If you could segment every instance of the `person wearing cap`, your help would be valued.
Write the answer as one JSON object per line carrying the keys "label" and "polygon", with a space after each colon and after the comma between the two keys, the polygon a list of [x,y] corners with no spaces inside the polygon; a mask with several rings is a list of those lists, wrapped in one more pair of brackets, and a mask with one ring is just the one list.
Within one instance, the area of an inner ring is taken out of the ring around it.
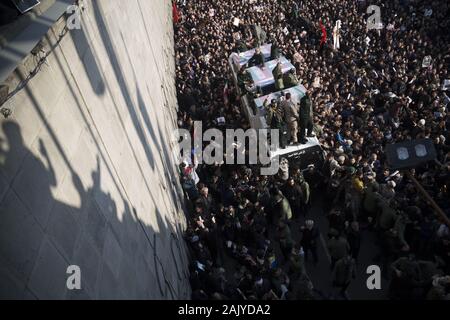
{"label": "person wearing cap", "polygon": [[313,220],[306,220],[305,225],[300,228],[301,234],[302,232],[301,245],[304,250],[304,258],[306,263],[308,260],[308,253],[311,252],[315,266],[318,262],[317,248],[320,234],[318,229]]}

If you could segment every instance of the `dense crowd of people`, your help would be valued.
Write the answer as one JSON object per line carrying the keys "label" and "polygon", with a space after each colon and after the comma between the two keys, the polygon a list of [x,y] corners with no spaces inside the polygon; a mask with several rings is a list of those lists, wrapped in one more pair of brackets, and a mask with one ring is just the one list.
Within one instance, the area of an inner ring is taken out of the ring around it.
{"label": "dense crowd of people", "polygon": [[[389,284],[388,293],[391,299],[450,299],[450,228],[420,194],[405,173],[391,170],[386,163],[385,145],[418,138],[431,138],[437,151],[437,160],[411,170],[412,174],[446,214],[450,214],[450,115],[445,80],[450,78],[448,68],[450,60],[450,3],[445,0],[411,0],[371,1],[369,5],[379,5],[381,28],[368,28],[367,2],[363,0],[226,0],[178,0],[174,4],[177,90],[179,103],[178,125],[194,134],[194,121],[202,121],[204,128],[248,128],[249,124],[240,106],[240,96],[230,78],[228,58],[232,52],[240,52],[259,46],[261,31],[267,34],[267,43],[275,43],[279,51],[295,65],[297,79],[307,90],[314,108],[314,131],[326,154],[323,166],[306,168],[282,162],[276,176],[260,176],[257,165],[198,164],[194,157],[180,165],[182,184],[191,207],[186,238],[192,254],[191,281],[194,299],[347,299],[347,290],[357,271],[361,270],[360,251],[370,237],[379,251],[376,259],[365,263],[380,265]],[[315,286],[315,279],[309,275],[308,268],[329,262],[331,271],[329,281],[339,294],[331,294]],[[320,249],[327,251],[331,260],[321,258]],[[323,216],[327,217],[328,229],[320,226]],[[339,19],[340,29],[334,27]]]}

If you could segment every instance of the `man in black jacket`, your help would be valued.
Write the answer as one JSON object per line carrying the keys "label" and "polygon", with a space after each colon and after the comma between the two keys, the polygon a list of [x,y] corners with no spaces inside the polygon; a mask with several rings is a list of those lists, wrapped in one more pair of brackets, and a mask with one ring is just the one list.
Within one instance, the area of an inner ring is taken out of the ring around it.
{"label": "man in black jacket", "polygon": [[313,132],[313,110],[312,103],[310,97],[306,94],[302,99],[300,103],[299,118],[300,118],[299,125],[299,139],[300,143],[304,144],[308,142],[305,136],[305,131],[307,131],[307,137],[314,137]]}
{"label": "man in black jacket", "polygon": [[257,47],[254,54],[250,60],[249,61],[249,66],[256,66],[260,67],[264,66],[265,59],[264,56],[259,47]]}
{"label": "man in black jacket", "polygon": [[294,178],[290,177],[287,182],[282,189],[282,191],[285,196],[288,200],[292,210],[294,219],[299,217],[300,211],[300,202],[302,198],[302,191],[301,187],[297,184],[295,182]]}
{"label": "man in black jacket", "polygon": [[317,248],[317,244],[319,240],[319,230],[315,225],[313,220],[307,220],[304,227],[303,225],[301,228],[302,235],[301,244],[304,250],[305,258],[305,263],[308,259],[308,252],[311,252],[313,257],[314,263],[316,265],[318,261]]}
{"label": "man in black jacket", "polygon": [[356,263],[358,258],[361,244],[361,235],[359,227],[359,223],[357,221],[353,221],[350,225],[347,225],[346,232],[346,237],[348,242],[350,246],[350,254],[355,261]]}
{"label": "man in black jacket", "polygon": [[355,262],[353,258],[349,255],[346,256],[337,261],[335,267],[333,271],[333,285],[341,290],[340,292],[343,297],[348,300],[347,290],[352,280],[356,277]]}

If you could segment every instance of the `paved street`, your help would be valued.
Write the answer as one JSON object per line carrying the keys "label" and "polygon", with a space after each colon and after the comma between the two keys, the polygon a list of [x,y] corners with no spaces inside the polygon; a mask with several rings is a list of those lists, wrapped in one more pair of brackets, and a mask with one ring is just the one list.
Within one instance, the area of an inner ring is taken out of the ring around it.
{"label": "paved street", "polygon": [[[375,233],[367,230],[363,230],[361,248],[357,265],[356,277],[348,288],[348,297],[353,300],[368,300],[387,299],[388,287],[388,283],[382,276],[381,281],[381,290],[371,290],[367,289],[366,282],[369,276],[366,272],[368,266],[376,264],[373,260],[379,252],[378,248],[375,244]],[[322,199],[316,199],[313,204],[309,217],[315,221],[321,232],[321,240],[318,248],[319,262],[315,267],[311,260],[307,264],[307,271],[313,282],[316,289],[329,296],[338,292],[331,286],[332,276],[330,266],[330,259],[326,247],[328,224],[326,213],[321,209]],[[299,237],[298,232],[295,236]]]}
{"label": "paved street", "polygon": [[[328,227],[328,222],[326,214],[322,208],[323,203],[323,199],[316,198],[308,215],[307,219],[313,219],[318,226],[321,233],[320,243],[318,245],[318,252],[319,262],[315,267],[311,258],[306,265],[307,272],[313,283],[316,290],[326,299],[343,300],[337,289],[332,287],[332,274],[330,266],[330,258],[326,246]],[[378,264],[373,260],[379,252],[379,248],[375,245],[375,233],[367,230],[362,230],[362,240],[359,258],[356,268],[356,277],[352,282],[348,289],[348,296],[350,300],[379,300],[388,299],[388,282],[385,278],[381,277],[381,290],[368,290],[366,283],[369,276],[366,272],[368,266]],[[237,267],[236,261],[231,259],[223,250],[220,255],[223,262],[223,266],[227,272],[227,276],[230,282]],[[275,228],[272,226],[269,230],[269,234],[277,256],[283,269],[287,271],[288,265],[284,263],[281,251],[275,237]],[[296,243],[300,242],[301,236],[299,231],[305,220],[302,216],[298,221],[291,222],[291,231]]]}

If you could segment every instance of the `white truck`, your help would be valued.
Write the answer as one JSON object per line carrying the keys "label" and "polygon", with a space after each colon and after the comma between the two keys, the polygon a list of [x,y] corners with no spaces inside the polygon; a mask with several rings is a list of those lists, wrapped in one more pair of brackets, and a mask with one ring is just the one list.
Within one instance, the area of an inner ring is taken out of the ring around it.
{"label": "white truck", "polygon": [[[255,53],[255,49],[240,53],[234,53],[229,56],[229,64],[232,79],[241,98],[241,106],[243,111],[249,122],[251,127],[257,130],[262,129],[271,129],[266,121],[266,112],[264,106],[264,102],[267,98],[269,102],[275,100],[281,102],[284,98],[286,93],[291,92],[291,99],[299,102],[307,92],[306,88],[302,84],[276,92],[275,85],[275,81],[272,72],[278,62],[281,62],[283,74],[295,68],[290,61],[283,56],[275,60],[270,60],[270,44],[266,44],[261,47],[261,51],[264,56],[266,61],[263,66],[253,66],[246,69],[252,80],[252,84],[251,88],[253,94],[247,94],[243,95],[238,84],[238,74],[242,67],[246,65]],[[305,168],[312,164],[316,165],[320,165],[324,158],[324,153],[317,138],[308,138],[307,144],[290,145],[284,148],[278,148],[270,153],[271,157],[275,157],[286,158],[290,163],[294,163],[301,168]]]}

